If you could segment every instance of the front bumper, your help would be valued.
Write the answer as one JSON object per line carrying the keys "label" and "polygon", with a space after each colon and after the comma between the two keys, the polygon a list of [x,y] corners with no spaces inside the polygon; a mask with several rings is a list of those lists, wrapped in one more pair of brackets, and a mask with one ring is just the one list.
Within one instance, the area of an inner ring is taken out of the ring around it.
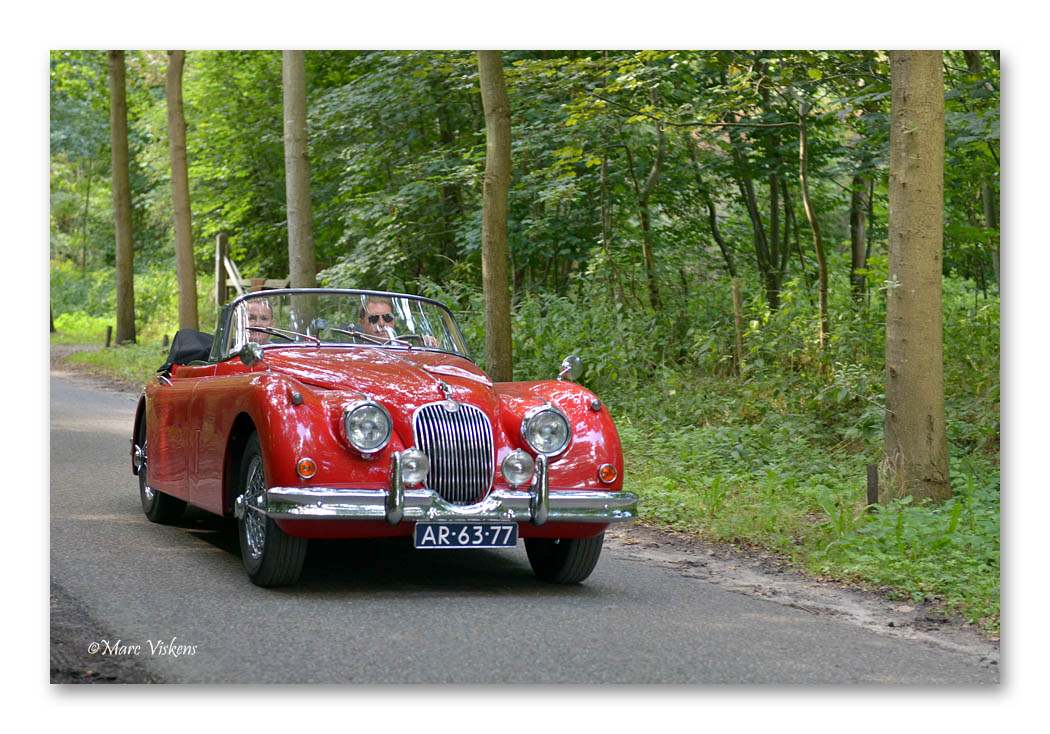
{"label": "front bumper", "polygon": [[[392,526],[404,521],[461,521],[530,522],[538,526],[550,522],[581,522],[608,523],[630,521],[637,517],[638,498],[630,492],[610,492],[586,490],[548,490],[546,457],[537,457],[535,475],[529,489],[495,489],[478,503],[471,505],[453,505],[428,488],[405,489],[401,477],[400,454],[395,452],[392,459],[390,487],[382,489],[329,488],[323,487],[272,487],[265,492],[265,506],[253,508],[275,519],[373,520],[384,519]],[[245,511],[243,497],[238,497],[235,506],[236,516],[241,517]]]}

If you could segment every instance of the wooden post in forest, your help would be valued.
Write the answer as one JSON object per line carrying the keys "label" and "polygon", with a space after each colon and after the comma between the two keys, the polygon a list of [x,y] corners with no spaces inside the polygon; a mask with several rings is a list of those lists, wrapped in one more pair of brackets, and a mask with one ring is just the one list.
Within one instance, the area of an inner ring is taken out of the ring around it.
{"label": "wooden post in forest", "polygon": [[224,262],[228,252],[228,239],[225,232],[220,232],[216,238],[215,274],[216,300],[217,309],[221,309],[224,304],[226,296],[226,271]]}
{"label": "wooden post in forest", "polygon": [[874,506],[879,503],[878,490],[878,464],[867,464],[867,512],[874,512]]}

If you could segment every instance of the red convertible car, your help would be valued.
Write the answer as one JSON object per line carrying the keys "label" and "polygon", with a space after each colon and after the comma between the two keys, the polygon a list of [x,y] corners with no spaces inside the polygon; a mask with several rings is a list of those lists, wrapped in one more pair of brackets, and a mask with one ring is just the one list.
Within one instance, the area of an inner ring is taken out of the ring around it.
{"label": "red convertible car", "polygon": [[184,329],[177,334],[167,361],[139,398],[132,438],[132,470],[138,476],[142,507],[149,520],[163,523],[178,520],[188,502],[211,513],[236,518],[242,559],[252,583],[267,587],[294,584],[300,575],[309,539],[411,536],[417,549],[510,548],[523,539],[530,564],[541,580],[577,584],[597,565],[607,524],[632,520],[637,515],[637,497],[623,490],[623,459],[618,434],[607,409],[593,393],[573,382],[580,360],[567,357],[557,380],[494,383],[476,365],[452,312],[435,300],[403,294],[333,289],[283,289],[248,294],[223,307],[214,336]]}

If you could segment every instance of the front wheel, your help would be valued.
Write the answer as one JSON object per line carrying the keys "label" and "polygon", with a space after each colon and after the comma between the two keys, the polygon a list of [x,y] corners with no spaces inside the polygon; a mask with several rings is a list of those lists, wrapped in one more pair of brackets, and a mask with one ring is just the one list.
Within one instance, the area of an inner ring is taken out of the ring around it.
{"label": "front wheel", "polygon": [[597,565],[603,545],[604,532],[591,538],[571,539],[526,538],[524,542],[530,564],[538,577],[545,581],[562,584],[572,584],[581,582],[589,576]]}
{"label": "front wheel", "polygon": [[239,487],[241,491],[238,501],[242,508],[238,522],[238,534],[243,562],[250,579],[254,584],[264,587],[276,587],[296,584],[304,562],[308,540],[286,535],[265,512],[265,496],[267,485],[264,472],[263,457],[258,434],[254,433],[249,440],[242,458]]}

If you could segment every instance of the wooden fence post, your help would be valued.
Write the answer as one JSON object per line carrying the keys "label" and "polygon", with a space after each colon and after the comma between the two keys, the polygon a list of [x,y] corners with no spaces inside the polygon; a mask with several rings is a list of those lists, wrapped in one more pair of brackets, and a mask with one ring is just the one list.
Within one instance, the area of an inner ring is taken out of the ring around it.
{"label": "wooden fence post", "polygon": [[106,329],[105,347],[108,348],[111,346],[112,335],[113,331],[113,325],[108,325]]}
{"label": "wooden fence post", "polygon": [[876,464],[867,464],[867,512],[874,512],[874,506],[878,504],[878,472]]}

